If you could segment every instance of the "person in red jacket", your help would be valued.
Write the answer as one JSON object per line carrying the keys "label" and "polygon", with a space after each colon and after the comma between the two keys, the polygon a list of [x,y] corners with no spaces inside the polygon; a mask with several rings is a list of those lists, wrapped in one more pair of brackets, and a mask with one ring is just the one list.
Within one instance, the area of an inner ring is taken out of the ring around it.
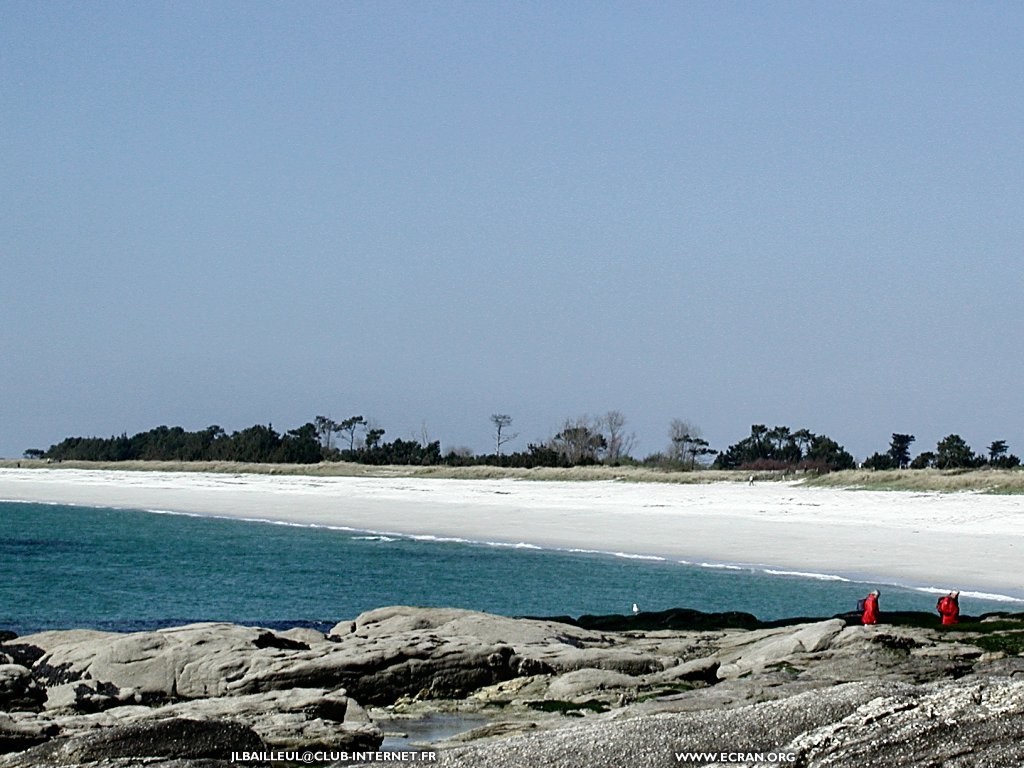
{"label": "person in red jacket", "polygon": [[937,609],[943,625],[954,625],[958,623],[959,617],[959,606],[958,601],[959,591],[953,591],[939,598],[937,605]]}
{"label": "person in red jacket", "polygon": [[878,590],[873,590],[865,597],[862,618],[863,625],[872,625],[877,624],[879,615],[878,600],[880,593]]}

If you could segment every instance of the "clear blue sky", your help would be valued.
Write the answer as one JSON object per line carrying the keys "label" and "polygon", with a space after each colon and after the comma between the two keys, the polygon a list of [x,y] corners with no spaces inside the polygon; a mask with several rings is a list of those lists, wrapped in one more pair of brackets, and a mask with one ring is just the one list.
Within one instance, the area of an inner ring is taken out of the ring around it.
{"label": "clear blue sky", "polygon": [[549,438],[567,418],[622,411],[641,455],[666,448],[671,419],[693,422],[719,450],[745,437],[754,422],[828,433],[859,458],[887,447],[892,431],[916,434],[915,454],[955,431],[980,452],[995,438],[1024,455],[1022,271],[1024,224],[1024,7],[1017,3],[909,2],[48,2],[0,0],[0,454],[12,457],[71,435],[132,434],[161,424],[236,429],[269,422],[282,432],[320,415],[371,417],[391,438],[421,436],[481,452],[493,447],[491,413],[512,415],[516,449]]}

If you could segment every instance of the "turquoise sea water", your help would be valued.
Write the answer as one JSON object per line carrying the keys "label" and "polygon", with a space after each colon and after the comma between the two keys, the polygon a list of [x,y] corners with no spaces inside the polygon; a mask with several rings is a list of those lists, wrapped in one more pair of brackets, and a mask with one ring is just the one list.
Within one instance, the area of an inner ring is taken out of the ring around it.
{"label": "turquoise sea water", "polygon": [[[870,588],[881,588],[883,610],[934,610],[935,595],[898,587],[766,573],[758,570],[689,566],[677,562],[455,542],[412,540],[341,530],[116,509],[0,502],[0,628],[23,634],[39,630],[78,627],[131,630],[213,619],[274,627],[301,625],[325,628],[375,607],[399,604],[460,607],[513,616],[541,616],[627,613],[635,601],[643,611],[683,607],[706,611],[742,610],[764,619],[798,616],[829,616],[850,610]],[[964,613],[1023,609],[1023,604],[961,598]]]}

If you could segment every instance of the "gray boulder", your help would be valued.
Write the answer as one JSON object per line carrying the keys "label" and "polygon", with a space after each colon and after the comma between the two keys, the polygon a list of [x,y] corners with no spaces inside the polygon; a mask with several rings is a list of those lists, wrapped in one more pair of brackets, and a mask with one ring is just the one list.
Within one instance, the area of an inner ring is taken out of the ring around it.
{"label": "gray boulder", "polygon": [[898,694],[879,697],[863,705],[850,715],[798,736],[787,746],[808,766],[885,764],[896,765],[938,765],[971,768],[982,765],[1013,766],[1024,764],[1024,681],[993,680],[988,682],[964,681],[938,683],[902,691]]}
{"label": "gray boulder", "polygon": [[45,652],[33,666],[36,676],[53,685],[92,680],[111,685],[118,689],[129,689],[147,701],[213,697],[233,693],[232,683],[262,660],[284,659],[309,647],[289,638],[276,643],[274,634],[262,629],[221,623],[202,623],[169,629],[127,634],[82,632],[48,633],[24,638],[25,642],[39,647]]}
{"label": "gray boulder", "polygon": [[564,644],[579,647],[602,642],[604,637],[598,633],[554,621],[517,619],[464,609],[428,608],[405,606],[391,606],[365,612],[353,621],[339,623],[327,634],[330,639],[341,641],[353,635],[369,639],[391,637],[413,633],[427,632],[446,637],[459,636],[476,638],[479,642],[495,644]]}
{"label": "gray boulder", "polygon": [[738,678],[753,671],[760,671],[768,666],[790,660],[799,655],[817,653],[828,649],[833,641],[844,629],[845,624],[840,618],[826,621],[774,629],[732,633],[721,643],[721,648],[717,656],[722,663],[717,673],[720,679]]}
{"label": "gray boulder", "polygon": [[515,677],[598,669],[630,675],[639,675],[659,671],[677,662],[677,658],[652,654],[650,648],[633,647],[620,636],[596,632],[552,621],[514,619],[467,610],[391,607],[363,613],[355,621],[339,623],[329,634],[342,654],[359,657],[366,672],[360,679],[346,679],[345,686],[362,702],[374,704],[395,701],[395,695],[450,696],[446,691],[469,691]]}
{"label": "gray boulder", "polygon": [[143,703],[143,697],[140,692],[130,688],[120,689],[112,684],[89,679],[49,687],[46,691],[45,709],[49,711],[58,710],[70,710],[82,713],[100,712],[115,707]]}
{"label": "gray boulder", "polygon": [[382,734],[359,705],[349,699],[344,690],[331,691],[297,688],[247,695],[193,699],[155,706],[125,705],[87,713],[82,713],[70,708],[48,710],[40,717],[60,728],[62,734],[69,736],[136,723],[148,723],[166,720],[229,721],[241,723],[252,729],[269,746],[282,749],[315,748],[348,749],[375,749],[382,742]]}
{"label": "gray boulder", "polygon": [[507,643],[488,641],[472,634],[442,634],[426,628],[394,632],[395,625],[415,623],[415,617],[406,617],[380,633],[351,633],[332,642],[278,638],[265,630],[226,624],[198,624],[172,629],[121,635],[100,633],[86,636],[29,637],[45,652],[33,666],[36,676],[53,685],[93,680],[138,693],[146,702],[250,694],[290,688],[344,688],[365,703],[389,703],[404,695],[454,697],[514,675],[510,662],[514,650]]}
{"label": "gray boulder", "polygon": [[[848,626],[840,619],[764,629],[596,631],[544,620],[518,620],[466,610],[393,607],[368,612],[334,627],[329,635],[307,630],[276,631],[225,624],[203,624],[132,634],[81,632],[42,633],[5,644],[3,652],[15,662],[0,687],[23,700],[34,685],[47,688],[46,709],[36,715],[26,711],[3,727],[28,743],[60,733],[43,759],[43,746],[28,750],[45,764],[69,765],[80,759],[93,768],[117,768],[132,756],[87,751],[88,738],[167,723],[237,723],[271,749],[376,749],[383,734],[355,701],[386,708],[391,719],[456,711],[489,721],[473,732],[480,738],[556,728],[564,743],[552,753],[525,741],[507,754],[556,765],[675,765],[674,749],[715,750],[734,736],[738,747],[789,749],[807,759],[806,765],[830,765],[867,754],[871,718],[891,724],[891,748],[904,750],[912,732],[925,733],[919,755],[938,755],[940,730],[931,731],[914,720],[947,712],[968,734],[996,745],[999,732],[1016,733],[1008,720],[1018,711],[1017,690],[996,685],[997,676],[1024,675],[1011,638],[987,653],[972,643],[972,633],[922,628]],[[193,768],[215,756],[184,755],[168,747],[151,759]],[[983,717],[967,717],[972,696],[987,705]],[[498,766],[489,753],[467,752],[461,754]],[[583,719],[578,736],[562,711]],[[835,734],[850,735],[845,751],[828,751],[841,740]]]}
{"label": "gray boulder", "polygon": [[203,624],[124,635],[82,632],[42,633],[22,640],[42,653],[32,667],[36,677],[52,687],[87,683],[100,689],[86,692],[81,687],[56,691],[55,706],[66,706],[72,698],[79,709],[140,701],[145,703],[245,695],[292,688],[346,689],[356,700],[373,705],[390,704],[403,697],[456,698],[512,677],[595,669],[635,676],[657,673],[678,665],[690,648],[674,640],[666,650],[657,643],[613,633],[599,633],[555,622],[519,620],[464,610],[398,607],[374,610],[335,627],[328,637],[306,631],[276,634],[261,629],[225,624]]}
{"label": "gray boulder", "polygon": [[61,737],[7,759],[2,764],[7,768],[19,768],[30,766],[69,766],[126,758],[136,761],[152,758],[164,758],[182,760],[214,759],[227,761],[233,752],[265,750],[265,745],[249,727],[230,721],[217,722],[180,719],[168,719],[152,722],[133,723],[85,733],[71,737]]}
{"label": "gray boulder", "polygon": [[296,689],[238,696],[191,700],[139,712],[137,708],[130,716],[146,722],[173,719],[240,722],[253,730],[269,748],[283,749],[373,750],[381,744],[382,734],[359,707],[350,700],[343,690],[330,692],[319,689]]}
{"label": "gray boulder", "polygon": [[29,669],[18,664],[0,664],[0,710],[6,711],[27,710],[33,711],[41,708],[46,698],[46,692],[34,679]]}
{"label": "gray boulder", "polygon": [[617,672],[597,669],[583,669],[563,674],[552,680],[545,694],[545,698],[550,700],[569,701],[580,703],[591,700],[601,700],[632,699],[642,683],[638,678]]}
{"label": "gray boulder", "polygon": [[914,683],[922,683],[942,679],[960,677],[969,673],[982,655],[981,649],[966,643],[949,642],[947,638],[930,629],[878,625],[874,627],[850,626],[834,638],[828,650],[807,659],[808,664],[797,658],[794,662],[804,679],[814,679],[829,683],[877,679],[895,680]]}
{"label": "gray boulder", "polygon": [[855,711],[857,707],[888,691],[887,687],[874,684],[839,686],[823,696],[816,692],[795,695],[778,701],[728,709],[713,708],[681,713],[667,712],[638,715],[630,710],[619,710],[574,721],[557,729],[517,735],[509,738],[442,750],[437,764],[446,768],[475,768],[484,764],[490,768],[512,768],[523,765],[554,766],[561,768],[663,768],[682,765],[675,754],[685,751],[719,751],[723,749],[747,752],[778,752],[783,744],[805,732],[830,723]]}
{"label": "gray boulder", "polygon": [[21,751],[42,743],[57,735],[59,731],[58,726],[54,724],[23,713],[10,713],[0,712],[0,754],[4,753]]}
{"label": "gray boulder", "polygon": [[748,760],[730,759],[727,764],[754,767],[767,764],[798,765],[804,768],[874,765],[912,766],[1005,767],[1024,765],[1024,681],[995,680],[982,683],[963,680],[917,685],[893,682],[848,683],[736,708],[712,707],[696,711],[632,716],[628,713],[600,715],[557,729],[447,749],[440,753],[438,765],[447,768],[512,768],[523,764],[559,766],[565,768],[619,768],[637,766],[665,768],[682,764],[676,757],[681,752],[718,752],[724,749],[752,756]]}

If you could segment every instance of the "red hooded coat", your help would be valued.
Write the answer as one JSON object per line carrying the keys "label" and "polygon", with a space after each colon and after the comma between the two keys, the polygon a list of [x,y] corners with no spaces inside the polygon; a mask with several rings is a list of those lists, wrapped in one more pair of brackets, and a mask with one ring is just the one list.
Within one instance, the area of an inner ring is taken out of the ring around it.
{"label": "red hooded coat", "polygon": [[862,619],[862,623],[866,625],[873,624],[877,624],[878,620],[878,596],[875,594],[870,594],[865,598]]}
{"label": "red hooded coat", "polygon": [[938,600],[937,609],[941,617],[941,623],[944,625],[952,625],[958,623],[959,615],[959,609],[958,600],[951,595],[945,595]]}

